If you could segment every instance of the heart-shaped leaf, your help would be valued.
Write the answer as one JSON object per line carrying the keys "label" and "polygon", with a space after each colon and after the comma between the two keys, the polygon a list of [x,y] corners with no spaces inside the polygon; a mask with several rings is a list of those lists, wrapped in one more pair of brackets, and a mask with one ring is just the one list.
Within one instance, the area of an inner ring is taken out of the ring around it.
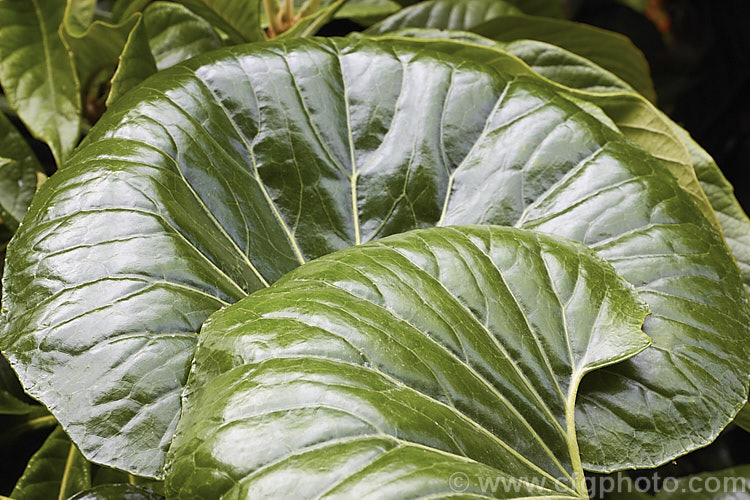
{"label": "heart-shaped leaf", "polygon": [[457,493],[451,480],[461,473],[469,481],[458,492],[481,494],[478,477],[501,477],[520,487],[515,497],[548,496],[587,498],[575,433],[575,399],[580,380],[587,372],[624,360],[647,347],[650,341],[639,329],[649,309],[632,287],[600,258],[582,245],[528,231],[488,226],[419,230],[335,253],[300,267],[270,287],[211,317],[204,326],[168,468],[167,492],[182,498],[275,498],[378,495],[388,499]]}
{"label": "heart-shaped leaf", "polygon": [[[585,386],[579,402],[581,432],[593,445],[584,449],[584,460],[601,468],[659,463],[685,452],[685,434],[697,443],[712,439],[732,418],[746,397],[748,370],[746,301],[737,268],[719,233],[662,163],[593,117],[551,85],[534,76],[520,76],[436,51],[434,41],[331,40],[282,41],[227,50],[166,70],[126,96],[94,128],[68,167],[54,176],[37,194],[21,231],[10,245],[5,290],[5,325],[0,344],[28,390],[48,406],[90,460],[158,477],[179,413],[179,396],[193,356],[196,332],[209,313],[275,281],[305,261],[357,244],[418,227],[479,223],[534,228],[585,242],[606,258],[646,297],[654,313],[644,326],[656,345]],[[601,458],[601,448],[613,449],[636,435],[642,445],[638,453]],[[665,434],[666,421],[675,433]],[[597,397],[607,404],[590,404]]]}

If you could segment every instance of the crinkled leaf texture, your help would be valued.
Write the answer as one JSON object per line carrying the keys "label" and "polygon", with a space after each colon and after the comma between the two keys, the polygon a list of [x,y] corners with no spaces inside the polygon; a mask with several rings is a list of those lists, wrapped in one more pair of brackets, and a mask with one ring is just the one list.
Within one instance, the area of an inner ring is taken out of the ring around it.
{"label": "crinkled leaf texture", "polygon": [[[658,464],[711,441],[746,401],[749,357],[747,305],[738,270],[720,235],[663,164],[584,111],[536,76],[514,77],[497,65],[490,67],[432,50],[435,42],[313,39],[258,44],[222,50],[161,72],[125,96],[99,121],[69,164],[38,191],[20,232],[10,244],[4,291],[5,325],[0,345],[28,391],[48,406],[90,460],[158,477],[180,412],[180,395],[193,355],[198,329],[212,312],[272,283],[305,261],[357,244],[415,228],[462,224],[493,224],[535,229],[580,241],[592,247],[638,289],[654,311],[644,325],[655,346],[584,383],[577,405],[583,460],[601,469]],[[637,441],[636,453],[621,449],[624,442]]]}
{"label": "crinkled leaf texture", "polygon": [[651,343],[640,327],[649,309],[634,289],[607,263],[581,244],[529,231],[493,226],[457,226],[417,230],[335,253],[298,268],[271,286],[212,316],[204,325],[168,467],[167,490],[174,498],[291,498],[350,497],[409,498],[456,493],[456,473],[466,476],[466,493],[481,494],[480,477],[502,477],[520,489],[500,493],[500,497],[587,497],[573,423],[577,388],[584,373],[630,358]]}

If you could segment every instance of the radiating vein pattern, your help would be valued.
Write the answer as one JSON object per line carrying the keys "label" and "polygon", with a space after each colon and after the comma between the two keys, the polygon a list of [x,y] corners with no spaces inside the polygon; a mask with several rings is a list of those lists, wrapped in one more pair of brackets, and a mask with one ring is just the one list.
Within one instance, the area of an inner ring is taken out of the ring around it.
{"label": "radiating vein pattern", "polygon": [[[729,422],[747,393],[748,331],[747,305],[735,265],[721,237],[662,164],[534,77],[512,77],[499,70],[429,50],[429,41],[312,40],[257,44],[224,50],[166,70],[125,96],[95,126],[67,166],[42,187],[10,248],[4,288],[4,331],[0,343],[28,390],[51,409],[88,459],[147,475],[159,476],[179,412],[179,394],[186,379],[200,325],[214,311],[270,284],[305,262],[348,247],[412,229],[462,224],[491,224],[531,228],[581,241],[593,247],[648,298],[653,314],[644,326],[656,347],[584,383],[579,409],[584,463],[626,467],[663,462],[681,452],[686,438],[696,447],[709,441]],[[632,439],[634,430],[644,431],[643,452],[619,462],[623,441]]]}
{"label": "radiating vein pattern", "polygon": [[[168,471],[169,488],[179,497],[304,497],[378,495],[380,499],[449,494],[448,479],[455,470],[495,477],[537,479],[537,487],[517,481],[518,492],[504,492],[512,497],[561,495],[576,498],[581,492],[573,478],[583,472],[574,468],[575,438],[567,433],[566,406],[584,372],[625,359],[645,348],[651,340],[639,329],[649,308],[614,270],[582,245],[528,231],[492,226],[458,226],[415,231],[335,253],[300,267],[268,289],[256,293],[212,317],[204,326]],[[472,492],[480,493],[480,484],[471,484]]]}

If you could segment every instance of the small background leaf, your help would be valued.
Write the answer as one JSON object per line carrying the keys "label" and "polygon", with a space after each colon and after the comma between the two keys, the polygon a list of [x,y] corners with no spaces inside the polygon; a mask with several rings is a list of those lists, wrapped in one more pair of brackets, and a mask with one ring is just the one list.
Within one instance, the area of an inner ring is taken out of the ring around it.
{"label": "small background leaf", "polygon": [[179,0],[179,2],[226,33],[233,42],[238,43],[264,40],[264,35],[261,29],[260,18],[261,0]]}
{"label": "small background leaf", "polygon": [[155,60],[157,69],[161,70],[202,53],[220,48],[222,44],[218,35],[208,22],[182,5],[169,2],[155,2],[147,7],[143,15],[150,48]]}
{"label": "small background leaf", "polygon": [[499,0],[429,0],[403,9],[367,29],[364,33],[371,35],[376,35],[412,27],[470,31],[472,27],[500,16],[522,14],[521,10],[509,3]]}
{"label": "small background leaf", "polygon": [[64,432],[58,426],[50,435],[39,450],[32,457],[27,466],[26,470],[11,493],[11,497],[18,500],[57,499],[65,499],[82,490],[88,489],[91,485],[89,465]]}
{"label": "small background leaf", "polygon": [[79,94],[79,83],[75,73],[72,59],[59,36],[58,29],[63,19],[66,3],[56,0],[3,0],[0,4],[0,80],[9,104],[13,108],[32,134],[49,145],[58,166],[62,164],[77,143],[79,136],[81,104]]}

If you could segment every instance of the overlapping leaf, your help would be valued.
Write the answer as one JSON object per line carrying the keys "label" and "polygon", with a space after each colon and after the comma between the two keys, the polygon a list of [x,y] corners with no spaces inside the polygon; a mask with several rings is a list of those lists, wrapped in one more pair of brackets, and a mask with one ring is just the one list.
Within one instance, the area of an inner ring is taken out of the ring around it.
{"label": "overlapping leaf", "polygon": [[96,2],[89,0],[68,0],[65,16],[60,31],[66,46],[74,58],[75,66],[85,98],[92,94],[96,99],[99,82],[111,79],[107,96],[107,103],[111,102],[135,85],[154,73],[157,69],[148,44],[147,34],[144,28],[141,14],[134,14],[121,22],[114,24],[94,19],[94,7]]}
{"label": "overlapping leaf", "polygon": [[454,479],[459,472],[467,479],[465,494],[483,494],[477,477],[501,477],[519,489],[498,492],[502,498],[540,497],[587,498],[573,421],[577,388],[585,373],[623,360],[648,347],[649,339],[639,330],[648,309],[634,290],[611,267],[584,246],[533,232],[493,226],[456,227],[415,231],[336,253],[300,267],[270,287],[213,316],[204,326],[180,424],[170,456],[167,488],[175,498],[321,497],[326,496],[400,498],[456,494]]}
{"label": "overlapping leaf", "polygon": [[643,54],[634,46],[630,40],[620,34],[583,24],[560,20],[528,16],[502,16],[477,26],[472,27],[471,31],[494,40],[505,42],[527,39],[550,43],[586,58],[618,76],[650,100],[655,100],[655,93],[648,65]]}
{"label": "overlapping leaf", "polygon": [[[519,75],[433,51],[434,42],[315,40],[245,46],[167,70],[128,95],[94,128],[68,169],[55,176],[37,195],[24,228],[12,244],[5,290],[6,313],[2,346],[29,391],[48,405],[89,459],[157,476],[179,415],[179,396],[192,357],[196,332],[209,313],[271,283],[305,261],[359,243],[419,227],[472,223],[514,225],[570,237],[591,246],[609,260],[647,299],[654,313],[644,325],[656,345],[583,386],[579,407],[584,461],[601,469],[659,463],[711,439],[732,418],[747,394],[747,311],[739,274],[722,238],[662,162],[645,153],[538,77]],[[634,455],[601,454],[636,439]]]}
{"label": "overlapping leaf", "polygon": [[[731,187],[724,179],[715,163],[683,130],[642,97],[633,93],[609,92],[603,95],[593,89],[583,89],[591,92],[575,92],[580,88],[574,87],[569,94],[601,108],[585,109],[594,116],[604,118],[604,122],[660,159],[699,205],[704,213],[717,228],[722,228],[727,243],[742,269],[747,251],[744,235],[750,230],[750,223],[732,193]],[[616,442],[609,446],[595,435],[581,433],[580,439],[584,442],[583,449],[597,449],[597,457],[583,456],[591,461],[584,463],[589,469],[600,470],[603,464],[611,464],[603,468],[609,470],[630,465],[629,458],[621,453],[621,448]],[[432,43],[432,48],[462,55],[465,59],[481,61],[501,69],[509,69],[508,55],[499,51],[493,53],[460,44],[443,45]],[[430,30],[403,30],[393,34],[438,39],[444,38],[497,48],[507,48],[507,44],[491,41],[473,34]],[[684,446],[683,451],[691,450],[713,441],[721,427],[717,426],[715,432],[689,444],[680,443],[681,430],[671,429],[676,453]],[[577,68],[570,66],[562,73],[543,73],[546,77],[563,84],[580,82]],[[610,420],[610,432],[626,434],[629,423]],[[591,401],[591,407],[608,406],[606,397],[600,401]],[[589,70],[595,73],[607,72],[590,64]],[[523,68],[513,67],[514,74],[525,74]],[[652,441],[642,441],[646,447],[652,446]],[[638,453],[648,456],[651,452],[644,450]],[[747,279],[743,274],[744,285],[747,289]],[[653,408],[649,407],[643,412],[652,412]],[[632,442],[631,449],[640,446]],[[706,187],[707,196],[701,187]],[[661,430],[662,440],[665,431]]]}

